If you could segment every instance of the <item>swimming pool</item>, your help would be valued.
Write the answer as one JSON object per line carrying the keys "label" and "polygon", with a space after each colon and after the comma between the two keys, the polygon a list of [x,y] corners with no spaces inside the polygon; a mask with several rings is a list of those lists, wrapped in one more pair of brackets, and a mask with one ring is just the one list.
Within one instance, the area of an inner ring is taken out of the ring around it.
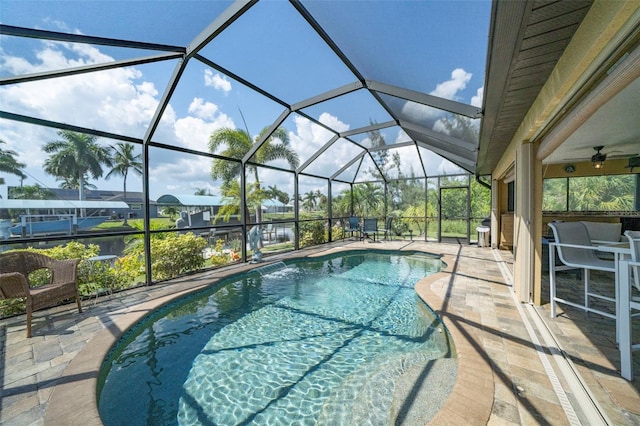
{"label": "swimming pool", "polygon": [[105,359],[99,381],[99,411],[104,425],[128,424],[361,424],[366,422],[377,423],[407,409],[397,402],[403,375],[411,371],[430,371],[439,385],[423,403],[436,412],[455,382],[456,362],[435,368],[434,361],[453,356],[449,336],[440,320],[415,294],[414,285],[420,279],[441,269],[443,264],[438,258],[420,253],[358,251],[289,262],[282,268],[262,275],[257,272],[246,273],[225,279],[208,290],[181,299],[156,311],[125,334]]}

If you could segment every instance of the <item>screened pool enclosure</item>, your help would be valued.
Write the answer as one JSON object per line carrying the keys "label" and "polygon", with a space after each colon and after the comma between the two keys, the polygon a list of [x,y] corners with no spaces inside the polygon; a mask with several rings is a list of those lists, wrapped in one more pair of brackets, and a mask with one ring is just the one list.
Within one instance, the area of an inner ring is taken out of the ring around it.
{"label": "screened pool enclosure", "polygon": [[[247,236],[254,227],[259,234],[258,250],[265,255],[358,236],[344,232],[350,216],[377,219],[379,229],[392,225],[385,238],[471,241],[476,239],[476,228],[490,213],[489,181],[475,176],[491,2],[336,2],[300,1],[131,2],[124,8],[117,2],[55,2],[55,7],[31,8],[27,13],[22,2],[5,1],[0,31],[3,41],[1,90],[2,156],[10,166],[2,172],[1,200],[22,199],[43,200],[32,208],[1,208],[3,249],[35,247],[85,259],[81,271],[86,292],[170,278],[190,271],[250,260],[254,251]],[[25,227],[62,216],[68,217],[71,231],[26,232]],[[96,228],[79,229],[76,222],[87,215],[105,218]],[[124,202],[123,208],[86,208],[82,201]],[[69,199],[67,209],[52,208],[46,200]],[[106,255],[118,257],[113,266],[96,260]]]}

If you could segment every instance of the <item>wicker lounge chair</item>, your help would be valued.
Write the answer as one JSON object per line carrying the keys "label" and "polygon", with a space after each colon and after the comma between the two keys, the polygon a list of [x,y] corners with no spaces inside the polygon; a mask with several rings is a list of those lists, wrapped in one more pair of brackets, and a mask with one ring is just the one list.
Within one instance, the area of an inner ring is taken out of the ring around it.
{"label": "wicker lounge chair", "polygon": [[[8,299],[19,298],[26,298],[27,328],[27,337],[31,337],[31,327],[32,313],[37,310],[52,306],[64,300],[75,298],[79,312],[82,312],[77,280],[77,266],[80,261],[75,259],[71,260],[56,260],[41,254],[25,251],[19,251],[0,254],[0,297]],[[29,273],[41,269],[48,269],[52,272],[49,284],[32,288],[29,282]]]}

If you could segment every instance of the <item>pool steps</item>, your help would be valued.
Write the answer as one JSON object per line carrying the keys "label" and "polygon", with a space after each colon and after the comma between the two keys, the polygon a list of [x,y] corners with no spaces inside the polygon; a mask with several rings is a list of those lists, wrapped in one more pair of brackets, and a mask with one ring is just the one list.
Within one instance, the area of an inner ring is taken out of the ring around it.
{"label": "pool steps", "polygon": [[[318,425],[341,424],[398,424],[410,419],[409,425],[420,419],[426,421],[434,416],[449,395],[457,374],[457,360],[453,358],[443,358],[440,352],[411,352],[407,353],[382,355],[371,361],[364,364],[346,378],[340,386],[332,392],[323,406],[318,421]],[[411,407],[404,407],[398,399],[399,393],[403,396],[416,391],[415,386],[423,387],[430,390],[424,393],[429,396]]]}

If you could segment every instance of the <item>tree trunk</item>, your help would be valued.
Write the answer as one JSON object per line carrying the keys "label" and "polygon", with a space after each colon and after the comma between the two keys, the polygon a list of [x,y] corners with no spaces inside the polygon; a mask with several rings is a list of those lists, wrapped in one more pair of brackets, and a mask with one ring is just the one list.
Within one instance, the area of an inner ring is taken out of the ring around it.
{"label": "tree trunk", "polygon": [[[128,203],[126,202],[127,196],[126,181],[127,177],[127,173],[125,172],[123,176],[123,182],[124,180],[123,187],[123,200],[127,205],[128,206]],[[127,220],[128,212],[128,207],[127,208],[127,212],[125,212],[123,226],[127,226],[128,224]]]}
{"label": "tree trunk", "polygon": [[[84,187],[84,174],[81,170],[79,173],[79,200],[81,201],[85,200]],[[86,217],[86,209],[82,208],[81,211],[81,217]]]}

